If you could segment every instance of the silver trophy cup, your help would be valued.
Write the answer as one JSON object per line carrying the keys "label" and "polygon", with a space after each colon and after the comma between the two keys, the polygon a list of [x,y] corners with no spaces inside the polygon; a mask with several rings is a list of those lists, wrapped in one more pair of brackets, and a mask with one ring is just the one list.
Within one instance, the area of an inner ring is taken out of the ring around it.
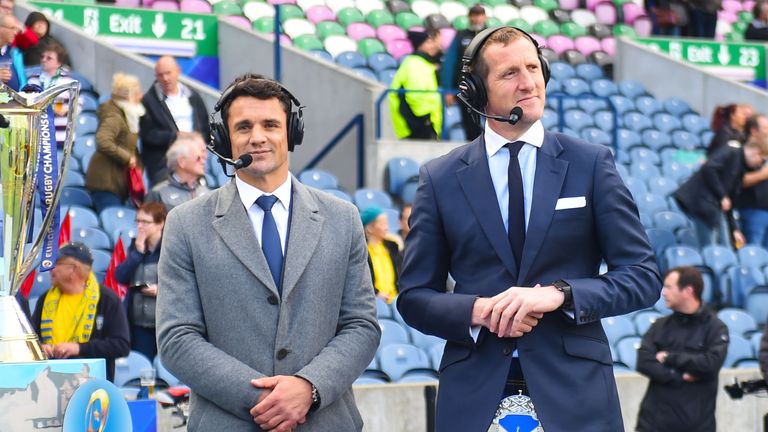
{"label": "silver trophy cup", "polygon": [[[54,215],[60,197],[62,185],[73,143],[75,119],[80,86],[78,82],[73,82],[52,87],[40,93],[18,93],[4,85],[0,85],[0,171],[2,189],[2,234],[3,254],[0,269],[0,363],[38,361],[46,359],[36,334],[14,297],[26,277],[38,262],[45,236],[60,227],[53,227]],[[68,127],[60,168],[47,163],[40,172],[45,174],[38,175],[38,157],[44,163],[51,157],[50,152],[57,152],[56,145],[54,119],[48,109],[56,97],[65,92],[69,92]],[[44,216],[38,232],[32,232],[30,215],[34,212],[35,202],[39,200],[36,190],[40,176],[49,180],[50,170],[58,170],[58,183],[44,185],[44,197],[49,209]],[[43,146],[43,139],[52,144],[52,148]],[[53,244],[50,248],[58,248],[58,244]]]}

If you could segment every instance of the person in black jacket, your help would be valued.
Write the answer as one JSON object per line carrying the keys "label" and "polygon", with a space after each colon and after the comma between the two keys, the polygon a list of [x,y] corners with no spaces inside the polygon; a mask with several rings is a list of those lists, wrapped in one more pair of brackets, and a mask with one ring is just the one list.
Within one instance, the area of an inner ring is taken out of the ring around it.
{"label": "person in black jacket", "polygon": [[727,146],[714,153],[698,171],[674,192],[673,196],[682,210],[693,221],[701,247],[712,244],[730,244],[731,235],[736,244],[744,244],[745,240],[733,221],[732,204],[742,190],[743,177],[748,168],[756,168],[762,165],[768,152],[768,140],[752,138],[744,147],[735,147]]}
{"label": "person in black jacket", "polygon": [[55,268],[51,272],[52,287],[37,301],[32,320],[32,324],[41,340],[43,349],[49,358],[63,359],[70,358],[102,358],[106,359],[107,379],[114,381],[115,359],[129,355],[130,349],[128,324],[124,309],[118,296],[111,290],[100,287],[91,268],[93,260],[90,250],[83,243],[72,242],[62,246],[59,250]]}
{"label": "person in black jacket", "polygon": [[381,208],[375,207],[368,207],[361,211],[361,217],[365,232],[368,248],[368,263],[374,285],[374,289],[377,296],[390,303],[394,300],[398,292],[399,275],[402,264],[402,257],[397,243],[385,238],[388,233],[388,218]]}
{"label": "person in black jacket", "polygon": [[[758,168],[748,170],[743,179],[743,190],[735,204],[739,211],[741,229],[745,236],[747,243],[768,247],[768,165],[764,165]],[[755,114],[747,120],[745,128],[750,139],[768,139],[768,117],[762,114]]]}
{"label": "person in black jacket", "polygon": [[637,354],[637,371],[651,379],[640,407],[636,431],[644,432],[690,431],[705,432],[716,430],[715,409],[718,390],[718,375],[726,357],[730,335],[726,326],[712,311],[705,308],[702,303],[703,280],[699,271],[693,267],[678,267],[669,271],[665,279],[662,294],[667,305],[673,310],[673,314],[658,319],[645,334]]}
{"label": "person in black jacket", "polygon": [[139,127],[139,133],[142,144],[142,160],[151,184],[154,185],[164,180],[169,174],[165,154],[177,137],[197,132],[204,137],[210,137],[209,118],[208,113],[200,94],[179,81],[180,69],[174,58],[170,56],[164,56],[159,58],[155,66],[156,81],[140,100],[146,109],[146,114],[142,116]]}
{"label": "person in black jacket", "polygon": [[750,104],[728,104],[730,105],[718,106],[714,111],[711,123],[711,128],[715,133],[706,151],[707,157],[709,157],[722,147],[739,147],[745,140],[745,125],[748,118],[753,115],[753,110]]}
{"label": "person in black jacket", "polygon": [[750,23],[745,32],[744,36],[746,40],[751,40],[768,41],[768,1],[764,0],[760,0],[754,4],[753,13],[754,20]]}

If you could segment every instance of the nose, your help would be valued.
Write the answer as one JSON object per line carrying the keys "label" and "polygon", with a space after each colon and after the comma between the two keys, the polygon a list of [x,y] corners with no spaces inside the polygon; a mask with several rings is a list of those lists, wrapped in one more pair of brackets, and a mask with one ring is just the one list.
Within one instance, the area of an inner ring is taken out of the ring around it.
{"label": "nose", "polygon": [[533,72],[525,68],[521,74],[520,73],[520,78],[518,82],[518,87],[522,90],[531,90],[535,88],[535,80],[536,74],[541,73],[537,71]]}

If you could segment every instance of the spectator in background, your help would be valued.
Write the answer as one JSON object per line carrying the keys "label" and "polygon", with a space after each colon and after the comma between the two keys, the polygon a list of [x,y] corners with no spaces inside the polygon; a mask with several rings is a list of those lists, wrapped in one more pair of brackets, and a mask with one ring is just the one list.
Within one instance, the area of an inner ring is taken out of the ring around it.
{"label": "spectator in background", "polygon": [[[50,42],[45,46],[40,55],[41,73],[29,76],[28,83],[38,85],[44,90],[59,84],[66,84],[77,80],[71,76],[68,68],[63,65],[62,58],[66,56],[66,52],[63,46],[56,42]],[[63,92],[55,98],[53,107],[54,113],[54,123],[56,131],[56,141],[59,148],[62,148],[67,134],[67,130],[68,126],[67,117],[69,109],[69,92]],[[82,109],[82,99],[78,99],[78,110]]]}
{"label": "spectator in background", "polygon": [[135,76],[118,73],[113,76],[112,98],[100,105],[97,112],[99,123],[96,133],[96,151],[91,160],[86,172],[86,187],[90,190],[96,209],[100,211],[107,207],[122,205],[129,193],[128,173],[130,168],[140,166],[137,144],[139,124],[139,119],[145,112],[140,100],[141,92],[139,81]]}
{"label": "spectator in background", "polygon": [[[469,24],[467,28],[458,32],[454,38],[446,54],[447,61],[452,62],[443,66],[443,83],[450,84],[451,88],[458,89],[459,83],[461,81],[464,52],[471,41],[478,33],[486,28],[487,15],[484,8],[481,4],[476,4],[468,10]],[[465,133],[465,137],[469,141],[473,140],[482,133],[481,127],[474,122],[472,117],[467,111],[465,107],[461,106],[461,115],[462,127]],[[455,95],[450,94],[446,96],[446,105],[452,105],[455,103]]]}
{"label": "spectator in background", "polygon": [[768,1],[760,0],[754,4],[753,11],[753,20],[746,29],[744,36],[746,40],[755,40],[764,41],[768,40]]}
{"label": "spectator in background", "polygon": [[742,191],[743,178],[748,168],[756,168],[761,166],[768,155],[768,140],[754,138],[742,147],[727,146],[715,152],[698,171],[674,192],[673,196],[680,207],[694,223],[700,247],[712,244],[730,245],[732,235],[735,246],[744,245],[745,239],[733,222],[732,205]]}
{"label": "spectator in background", "polygon": [[[768,166],[764,165],[756,168],[749,168],[743,178],[743,189],[737,202],[741,225],[747,243],[759,245],[768,249]],[[762,114],[757,114],[750,117],[745,124],[745,129],[748,135],[748,139],[768,140],[768,118]]]}
{"label": "spectator in background", "polygon": [[374,206],[361,210],[361,217],[367,241],[368,253],[368,265],[370,269],[376,296],[391,304],[398,292],[398,278],[402,263],[402,257],[396,242],[386,238],[388,233],[388,218],[382,209]]}
{"label": "spectator in background", "polygon": [[161,242],[166,216],[166,208],[159,202],[146,202],[138,209],[136,217],[137,236],[129,248],[126,259],[115,269],[115,276],[118,283],[126,285],[130,288],[126,302],[128,306],[128,317],[131,333],[131,349],[141,352],[150,359],[154,358],[157,353],[157,347],[155,331],[155,314],[158,276],[157,269],[161,247]]}
{"label": "spectator in background", "polygon": [[679,267],[670,270],[665,280],[662,295],[668,307],[674,311],[671,315],[657,319],[643,337],[641,346],[637,353],[637,371],[649,378],[650,382],[640,407],[636,431],[643,432],[680,431],[714,432],[716,428],[715,412],[718,389],[718,375],[726,357],[729,340],[728,328],[714,313],[706,309],[702,303],[703,281],[700,273],[695,267]]}
{"label": "spectator in background", "polygon": [[717,20],[717,12],[721,8],[722,0],[689,0],[688,3],[690,17],[689,21],[688,36],[714,39],[716,30]]}
{"label": "spectator in background", "polygon": [[[41,64],[41,56],[44,50],[51,44],[56,44],[60,46],[58,59],[62,65],[70,65],[69,55],[61,42],[50,35],[50,23],[44,14],[35,11],[30,13],[25,21],[25,30],[16,37],[16,46],[22,50],[24,59],[24,66],[35,66]],[[34,40],[38,41],[35,43],[30,43]]]}
{"label": "spectator in background", "polygon": [[0,0],[0,15],[13,15],[13,11],[15,4],[14,0]]}
{"label": "spectator in background", "polygon": [[205,182],[205,164],[207,157],[206,146],[202,136],[196,132],[189,135],[182,135],[177,138],[166,153],[167,164],[171,174],[166,179],[154,186],[146,198],[145,202],[156,201],[162,203],[168,211],[183,203],[210,191]]}
{"label": "spectator in background", "polygon": [[127,356],[130,351],[128,324],[124,309],[118,296],[111,290],[100,287],[92,270],[93,257],[87,246],[78,242],[64,244],[59,250],[55,268],[51,272],[51,287],[37,302],[33,316],[32,324],[41,339],[43,349],[49,358],[61,359],[74,358],[105,358],[107,365],[107,379],[112,381],[114,377],[116,358]]}
{"label": "spectator in background", "polygon": [[718,106],[714,111],[711,123],[711,128],[715,133],[707,149],[707,157],[711,156],[719,149],[726,146],[736,147],[740,147],[745,140],[745,133],[744,128],[746,121],[752,114],[752,107],[747,104],[728,104],[730,105]]}
{"label": "spectator in background", "polygon": [[400,226],[399,234],[403,241],[405,241],[407,237],[410,230],[409,220],[412,208],[412,204],[405,204],[402,208],[400,214],[400,218],[399,222]]}
{"label": "spectator in background", "polygon": [[17,18],[12,15],[6,14],[0,16],[0,79],[15,91],[18,91],[26,85],[27,79],[24,69],[23,57],[21,51],[12,45],[15,38],[22,30],[20,23]]}
{"label": "spectator in background", "polygon": [[[398,139],[415,139],[436,140],[440,135],[442,128],[442,97],[439,91],[435,64],[439,63],[442,50],[442,44],[439,31],[434,30],[430,32],[416,31],[408,31],[408,37],[414,47],[415,53],[406,57],[403,61],[397,71],[390,86],[393,90],[389,95],[389,104],[395,133]],[[409,90],[404,93],[398,93],[398,90]]]}
{"label": "spectator in background", "polygon": [[197,132],[207,139],[210,135],[208,113],[202,99],[198,93],[179,81],[180,69],[174,58],[170,56],[163,56],[158,59],[155,66],[155,74],[156,80],[142,98],[142,102],[146,109],[146,113],[141,119],[140,136],[142,144],[142,152],[141,156],[151,184],[155,185],[166,179],[169,173],[165,154],[176,138]]}

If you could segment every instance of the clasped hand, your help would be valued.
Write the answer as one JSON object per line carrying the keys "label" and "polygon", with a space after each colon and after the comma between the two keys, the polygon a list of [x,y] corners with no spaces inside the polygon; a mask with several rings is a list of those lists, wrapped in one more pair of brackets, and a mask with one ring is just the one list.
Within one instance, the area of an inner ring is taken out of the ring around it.
{"label": "clasped hand", "polygon": [[564,294],[552,286],[542,287],[537,284],[534,288],[518,287],[512,287],[501,293],[491,298],[478,298],[474,304],[472,320],[472,325],[482,325],[500,337],[519,337],[532,331],[546,312],[554,311],[561,306],[564,300]]}
{"label": "clasped hand", "polygon": [[280,376],[260,378],[251,381],[252,385],[263,390],[256,405],[250,410],[250,414],[261,429],[280,432],[290,431],[306,421],[306,416],[312,404],[312,388],[310,383],[302,378],[294,376]]}

